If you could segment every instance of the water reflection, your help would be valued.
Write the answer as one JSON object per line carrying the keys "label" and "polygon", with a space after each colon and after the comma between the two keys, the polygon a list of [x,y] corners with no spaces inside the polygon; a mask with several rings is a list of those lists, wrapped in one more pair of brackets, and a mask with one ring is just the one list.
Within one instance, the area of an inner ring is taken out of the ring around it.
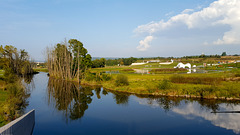
{"label": "water reflection", "polygon": [[[63,112],[67,122],[69,117],[72,121],[73,120],[79,119],[84,116],[84,112],[88,109],[88,105],[92,102],[92,96],[94,95],[91,88],[87,87],[83,87],[77,84],[61,80],[53,79],[54,78],[49,78],[48,87],[48,103],[51,104],[55,104],[55,108],[58,110]],[[96,89],[97,93],[100,92],[100,91]],[[97,94],[99,97],[100,99],[100,95]]]}
{"label": "water reflection", "polygon": [[178,114],[182,115],[187,119],[195,119],[199,118],[199,117],[209,121],[214,125],[220,127],[233,130],[235,134],[240,134],[240,114],[234,114],[224,113],[226,114],[221,113],[221,114],[216,113],[212,113],[210,112],[221,111],[235,111],[240,110],[239,101],[230,101],[210,100],[191,100],[183,99],[168,97],[161,97],[157,98],[139,98],[135,99],[139,102],[139,104],[150,106],[155,108],[156,107],[160,107],[164,109],[166,111],[172,111]]}
{"label": "water reflection", "polygon": [[115,100],[116,104],[123,105],[128,105],[129,98],[129,94],[121,93],[117,92],[113,92],[113,99]]}
{"label": "water reflection", "polygon": [[[70,82],[49,78],[48,87],[48,103],[54,106],[54,108],[63,113],[63,116],[67,123],[70,120],[76,120],[81,119],[84,115],[89,106],[93,101],[93,99],[100,99],[104,101],[111,102],[118,105],[122,105],[124,109],[126,105],[127,106],[133,108],[133,103],[131,99],[133,98],[140,104],[162,109],[167,113],[169,112],[174,113],[180,115],[189,120],[199,121],[204,120],[210,121],[213,125],[227,129],[230,129],[234,131],[234,133],[239,134],[240,132],[240,114],[224,114],[212,113],[210,112],[223,111],[235,111],[240,110],[239,101],[230,101],[212,100],[194,99],[190,99],[171,97],[165,97],[143,96],[137,95],[137,97],[122,93],[116,92],[110,92],[101,88],[96,88],[80,86],[79,84],[75,84]],[[103,110],[99,110],[98,114],[90,113],[91,116],[98,117],[103,119],[105,118],[103,114],[108,113]],[[114,118],[119,116],[114,116],[109,115],[109,119]],[[117,107],[112,105],[113,108],[121,110]],[[101,102],[101,107],[104,108],[103,102]],[[97,109],[93,107],[92,111]],[[109,95],[111,99],[104,97],[109,97]],[[137,115],[139,113],[133,112]],[[93,97],[94,93],[96,97]],[[94,100],[98,102],[100,100]]]}

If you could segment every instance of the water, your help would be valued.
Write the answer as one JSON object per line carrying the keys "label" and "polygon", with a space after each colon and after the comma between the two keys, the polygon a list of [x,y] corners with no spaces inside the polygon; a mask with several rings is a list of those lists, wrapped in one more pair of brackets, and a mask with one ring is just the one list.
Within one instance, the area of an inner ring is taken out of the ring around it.
{"label": "water", "polygon": [[224,134],[222,135],[240,134],[240,114],[236,113],[210,113],[213,111],[240,111],[240,107],[239,103],[231,103],[223,101],[195,100],[190,100],[177,98],[157,97],[143,97],[139,96],[108,92],[101,88],[95,88],[83,87],[72,83],[68,83],[57,80],[49,79],[46,73],[39,73],[33,77],[33,81],[29,87],[31,91],[31,95],[28,99],[29,103],[25,111],[36,110],[36,121],[33,135],[73,134],[92,135],[90,134],[119,135],[133,134],[146,135],[155,135],[190,134]]}

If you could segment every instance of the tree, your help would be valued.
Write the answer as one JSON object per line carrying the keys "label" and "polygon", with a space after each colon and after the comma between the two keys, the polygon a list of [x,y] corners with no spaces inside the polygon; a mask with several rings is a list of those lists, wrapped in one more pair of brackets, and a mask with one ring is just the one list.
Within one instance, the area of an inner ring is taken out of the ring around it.
{"label": "tree", "polygon": [[24,50],[22,50],[18,51],[14,46],[8,45],[7,44],[4,48],[1,44],[0,49],[0,67],[4,69],[5,71],[5,77],[8,78],[8,75],[11,79],[12,74],[21,75],[31,74],[33,73],[32,64],[30,61],[30,59],[28,53]]}
{"label": "tree", "polygon": [[92,60],[92,58],[90,54],[86,54],[88,53],[87,49],[83,47],[83,44],[79,41],[75,39],[71,39],[67,42],[63,43],[64,44],[59,43],[52,49],[47,48],[47,55],[48,63],[49,75],[58,78],[67,79],[71,79],[69,80],[76,78],[79,83],[79,79],[84,77],[86,69],[87,70],[92,64],[91,58]]}
{"label": "tree", "polygon": [[221,56],[227,56],[226,52],[223,52]]}
{"label": "tree", "polygon": [[100,58],[102,59],[96,59],[93,61],[92,62],[92,68],[96,68],[105,67],[106,61],[106,59],[104,58]]}

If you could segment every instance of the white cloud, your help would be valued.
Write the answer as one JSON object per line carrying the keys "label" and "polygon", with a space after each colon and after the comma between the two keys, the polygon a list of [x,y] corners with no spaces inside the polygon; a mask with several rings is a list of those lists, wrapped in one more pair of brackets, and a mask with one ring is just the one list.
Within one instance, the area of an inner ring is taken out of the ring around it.
{"label": "white cloud", "polygon": [[[240,134],[240,122],[239,120],[240,114],[224,113],[226,114],[218,113],[215,114],[210,112],[213,110],[206,108],[195,101],[192,102],[187,103],[180,103],[180,105],[178,106],[173,106],[171,110],[172,111],[183,116],[187,119],[194,119],[198,117],[204,118],[205,120],[210,121],[213,125],[224,128],[229,130],[233,130],[236,134]],[[150,106],[153,108],[157,108],[162,107],[159,103],[157,99],[148,99],[144,98],[142,99],[136,99],[137,102],[142,105]],[[240,106],[238,105],[230,105],[226,104],[222,103],[224,104],[219,104],[219,109],[222,111],[236,111],[240,110]]]}
{"label": "white cloud", "polygon": [[[198,38],[200,36],[205,36],[211,33],[219,36],[212,39],[207,44],[224,45],[231,45],[235,44],[239,45],[240,43],[240,6],[240,0],[219,0],[212,3],[207,7],[195,12],[193,9],[186,9],[181,13],[177,15],[172,17],[168,21],[161,20],[158,22],[151,22],[147,24],[138,26],[134,31],[135,33],[140,34],[147,34],[151,35],[155,37],[160,37],[158,35],[171,37],[171,34],[168,34],[168,32],[172,32],[174,31],[179,32],[179,30],[185,28],[182,34],[193,31],[201,31],[202,35],[198,35],[194,38]],[[211,30],[222,29],[223,33],[219,34],[219,31],[214,34]],[[230,28],[226,31],[226,26]],[[202,41],[203,45],[205,41]]]}
{"label": "white cloud", "polygon": [[193,9],[184,9],[186,10],[182,11],[182,14],[186,14],[194,11]]}
{"label": "white cloud", "polygon": [[150,47],[149,42],[151,42],[153,40],[153,36],[149,36],[145,37],[145,39],[140,41],[139,43],[140,45],[136,48],[140,51],[145,51]]}

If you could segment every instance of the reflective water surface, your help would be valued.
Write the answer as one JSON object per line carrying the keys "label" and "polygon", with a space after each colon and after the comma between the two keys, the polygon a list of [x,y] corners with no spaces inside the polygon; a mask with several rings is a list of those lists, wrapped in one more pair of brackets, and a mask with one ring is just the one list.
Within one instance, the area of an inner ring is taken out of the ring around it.
{"label": "reflective water surface", "polygon": [[48,78],[47,73],[40,73],[34,76],[29,88],[31,92],[30,98],[28,98],[29,104],[26,109],[26,112],[32,109],[36,109],[36,122],[33,134],[35,135],[70,134],[102,134],[107,135],[144,134],[149,135],[154,134],[169,134],[167,135],[176,134],[240,134],[240,113],[212,113],[210,112],[223,111],[240,111],[240,106],[239,102],[231,102],[215,100],[204,100],[198,99],[196,100],[190,99],[163,97],[145,97],[112,92],[107,91],[102,88],[94,88],[83,86],[69,82]]}

